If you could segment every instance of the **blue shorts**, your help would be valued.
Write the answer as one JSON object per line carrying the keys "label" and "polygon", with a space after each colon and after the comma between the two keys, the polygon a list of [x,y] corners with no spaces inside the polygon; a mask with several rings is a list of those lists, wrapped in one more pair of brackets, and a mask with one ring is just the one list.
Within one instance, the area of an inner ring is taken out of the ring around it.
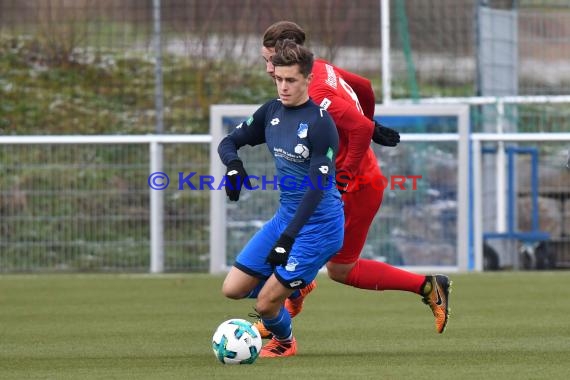
{"label": "blue shorts", "polygon": [[235,267],[252,276],[262,279],[266,279],[274,273],[279,281],[287,288],[293,289],[302,288],[314,280],[319,271],[326,263],[333,256],[341,249],[343,241],[344,217],[342,211],[337,217],[325,222],[306,223],[296,237],[286,266],[273,267],[265,262],[267,256],[286,227],[290,219],[277,212],[250,240],[236,258]]}

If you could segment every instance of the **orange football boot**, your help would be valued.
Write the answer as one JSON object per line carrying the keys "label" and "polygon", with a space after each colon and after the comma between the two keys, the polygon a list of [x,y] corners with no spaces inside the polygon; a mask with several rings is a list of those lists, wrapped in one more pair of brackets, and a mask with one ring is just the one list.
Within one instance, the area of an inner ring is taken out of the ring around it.
{"label": "orange football boot", "polygon": [[437,333],[444,333],[448,320],[450,311],[449,304],[449,294],[451,290],[452,283],[447,276],[441,275],[435,275],[431,276],[426,276],[426,280],[431,283],[431,290],[424,295],[422,301],[430,307],[435,318],[435,325]]}
{"label": "orange football boot", "polygon": [[259,357],[285,357],[292,356],[296,355],[297,349],[296,339],[294,337],[289,340],[285,341],[280,341],[273,337],[260,351]]}

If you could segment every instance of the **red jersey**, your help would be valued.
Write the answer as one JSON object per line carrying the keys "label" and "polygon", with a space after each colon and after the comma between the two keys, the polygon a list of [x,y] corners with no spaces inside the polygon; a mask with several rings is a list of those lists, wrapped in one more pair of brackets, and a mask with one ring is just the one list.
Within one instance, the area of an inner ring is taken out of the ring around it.
{"label": "red jersey", "polygon": [[372,120],[375,104],[373,91],[369,80],[339,68],[321,59],[316,59],[312,70],[313,76],[309,86],[309,94],[313,101],[327,110],[335,122],[339,135],[339,149],[336,160],[337,171],[343,169],[355,176],[368,176],[380,173],[375,154],[370,146],[375,124]]}

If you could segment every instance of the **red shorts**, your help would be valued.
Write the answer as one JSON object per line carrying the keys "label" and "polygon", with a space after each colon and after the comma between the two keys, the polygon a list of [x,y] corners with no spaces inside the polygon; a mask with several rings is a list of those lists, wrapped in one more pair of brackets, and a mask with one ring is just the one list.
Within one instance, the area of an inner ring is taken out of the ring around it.
{"label": "red shorts", "polygon": [[369,229],[382,202],[384,189],[386,184],[386,179],[383,177],[379,177],[370,183],[359,185],[357,190],[352,192],[350,191],[343,195],[345,220],[344,237],[343,245],[339,252],[328,261],[340,264],[350,264],[356,262],[359,258],[365,243]]}

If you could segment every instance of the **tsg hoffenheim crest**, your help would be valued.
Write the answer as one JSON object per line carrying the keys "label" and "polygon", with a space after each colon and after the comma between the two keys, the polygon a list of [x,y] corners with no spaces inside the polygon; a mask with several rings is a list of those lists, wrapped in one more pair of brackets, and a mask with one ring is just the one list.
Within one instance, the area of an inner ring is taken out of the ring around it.
{"label": "tsg hoffenheim crest", "polygon": [[308,124],[304,123],[300,123],[297,132],[297,134],[299,138],[305,138],[307,137],[308,129]]}

